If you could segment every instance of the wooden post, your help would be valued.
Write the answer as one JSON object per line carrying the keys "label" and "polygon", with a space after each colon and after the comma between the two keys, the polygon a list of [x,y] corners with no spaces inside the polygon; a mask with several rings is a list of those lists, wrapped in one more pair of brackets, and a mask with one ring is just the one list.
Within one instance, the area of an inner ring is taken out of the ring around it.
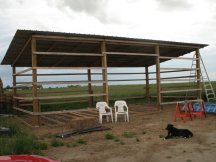
{"label": "wooden post", "polygon": [[[197,68],[196,72],[197,76],[196,74],[197,80],[197,89],[201,89],[201,79],[200,81],[201,77],[200,60],[200,54],[199,49],[196,49],[196,54],[195,52],[196,56],[196,60],[197,58],[196,63],[196,70]],[[203,91],[199,90],[197,92],[197,99],[201,99],[202,97],[202,93],[201,95],[202,92]]]}
{"label": "wooden post", "polygon": [[[92,84],[90,83],[88,83],[88,92],[89,94],[93,94],[92,88]],[[89,99],[89,107],[93,107],[93,96],[90,96]],[[88,81],[91,82],[91,69],[89,69],[87,70],[88,76]]]}
{"label": "wooden post", "polygon": [[13,66],[12,68],[12,72],[13,83],[13,96],[16,96],[17,94],[16,88],[14,88],[16,85],[16,75],[13,75],[14,74],[16,74],[16,67]]}
{"label": "wooden post", "polygon": [[149,88],[150,88],[149,85],[149,75],[148,68],[146,65],[145,69],[146,79],[146,100],[149,104],[150,100],[150,94],[149,91],[150,93]]}
{"label": "wooden post", "polygon": [[[16,74],[16,67],[14,66],[12,67],[12,71],[13,84],[12,82],[13,86],[13,100],[12,106],[14,107],[18,107],[18,100],[14,98],[15,97],[17,96],[17,89],[15,88],[16,84],[16,75],[13,75],[14,74]],[[13,108],[13,113],[15,116],[16,112]]]}
{"label": "wooden post", "polygon": [[102,42],[101,44],[102,60],[102,69],[103,67],[102,72],[102,77],[104,82],[103,85],[103,93],[107,94],[103,97],[103,99],[104,101],[108,103],[109,102],[108,95],[108,88],[107,73],[107,63],[106,50],[106,46],[105,42]]}
{"label": "wooden post", "polygon": [[0,77],[0,94],[3,95],[3,83]]}
{"label": "wooden post", "polygon": [[[37,67],[37,57],[34,53],[36,50],[36,39],[34,38],[33,37],[31,41],[32,55],[32,95],[33,97],[37,97],[38,96],[37,89],[37,83],[36,85],[37,79],[37,69],[34,68]],[[40,108],[38,99],[33,99],[33,112],[40,112]],[[33,116],[33,121],[35,126],[39,126],[40,124],[40,116]]]}
{"label": "wooden post", "polygon": [[161,102],[161,95],[160,91],[161,93],[160,78],[160,56],[159,45],[155,46],[155,53],[157,54],[156,61],[156,78],[157,92],[157,104],[158,110],[161,110],[162,109]]}

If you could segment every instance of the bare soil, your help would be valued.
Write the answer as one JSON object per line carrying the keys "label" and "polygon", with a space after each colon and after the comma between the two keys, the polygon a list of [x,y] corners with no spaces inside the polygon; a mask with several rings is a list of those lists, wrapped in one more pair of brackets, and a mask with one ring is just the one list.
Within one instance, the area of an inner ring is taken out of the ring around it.
{"label": "bare soil", "polygon": [[[198,116],[191,121],[187,120],[185,124],[180,119],[173,123],[173,116],[175,112],[175,106],[167,106],[161,111],[157,111],[155,107],[149,106],[137,105],[135,106],[130,106],[130,122],[125,122],[122,120],[116,123],[107,123],[104,119],[103,125],[111,128],[111,131],[95,132],[81,135],[77,135],[62,139],[65,145],[60,147],[49,147],[49,149],[45,151],[45,156],[64,162],[174,162],[214,162],[216,158],[216,114],[207,114],[207,118],[202,120]],[[168,123],[174,124],[175,127],[188,129],[192,131],[195,136],[189,139],[179,138],[164,140],[164,138],[167,134],[166,127]],[[104,135],[109,132],[113,134],[116,138],[116,139],[107,140]],[[79,138],[87,142],[86,144],[73,145]],[[130,132],[133,136],[129,138],[123,135],[126,132]],[[58,131],[61,131],[60,127]]]}

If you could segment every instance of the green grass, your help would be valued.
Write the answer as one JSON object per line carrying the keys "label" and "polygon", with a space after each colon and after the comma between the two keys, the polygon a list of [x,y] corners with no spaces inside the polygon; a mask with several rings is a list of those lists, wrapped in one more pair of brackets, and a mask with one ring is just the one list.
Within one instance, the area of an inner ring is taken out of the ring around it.
{"label": "green grass", "polygon": [[128,138],[132,138],[136,136],[136,133],[134,132],[127,132],[129,131],[125,132],[122,134],[123,137]]}
{"label": "green grass", "polygon": [[51,142],[51,146],[56,147],[63,146],[64,144],[62,141],[55,138],[53,138]]}
{"label": "green grass", "polygon": [[69,147],[75,147],[81,145],[86,145],[87,143],[88,142],[82,139],[77,139],[75,142],[71,143],[67,143],[66,146]]}
{"label": "green grass", "polygon": [[115,138],[115,136],[111,133],[106,133],[105,135],[105,139],[110,140],[116,139]]}
{"label": "green grass", "polygon": [[27,129],[23,129],[23,126],[16,122],[15,122],[13,118],[0,118],[0,126],[3,127],[8,127],[12,130],[13,134],[12,136],[0,136],[0,155],[19,154],[38,154],[42,155],[42,150],[46,150],[48,147],[48,145],[46,143],[39,141],[37,137]]}

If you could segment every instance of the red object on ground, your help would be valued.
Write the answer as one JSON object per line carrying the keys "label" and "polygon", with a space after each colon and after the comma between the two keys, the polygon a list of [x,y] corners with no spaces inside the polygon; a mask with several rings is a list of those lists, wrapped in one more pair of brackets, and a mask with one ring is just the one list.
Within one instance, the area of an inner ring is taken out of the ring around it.
{"label": "red object on ground", "polygon": [[0,156],[0,162],[58,162],[58,161],[47,158],[42,156],[34,155],[8,155],[4,156]]}
{"label": "red object on ground", "polygon": [[181,111],[181,108],[179,103],[177,103],[176,106],[176,111],[174,117],[174,122],[176,122],[176,118],[181,118],[185,124],[186,120],[186,117],[189,117],[191,121],[192,119],[189,108],[189,104],[187,103],[185,103],[184,107],[184,111]]}
{"label": "red object on ground", "polygon": [[199,110],[196,110],[195,112],[193,105],[193,103],[190,103],[189,107],[190,109],[190,114],[195,117],[196,116],[198,116],[202,119],[206,118],[205,107],[204,109],[205,105],[204,107],[204,102],[199,102]]}

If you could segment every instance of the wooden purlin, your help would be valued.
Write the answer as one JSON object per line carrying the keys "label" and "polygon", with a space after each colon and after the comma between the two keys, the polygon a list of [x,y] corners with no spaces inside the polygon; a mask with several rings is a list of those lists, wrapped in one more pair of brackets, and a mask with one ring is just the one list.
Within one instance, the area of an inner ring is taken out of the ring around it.
{"label": "wooden purlin", "polygon": [[49,55],[54,56],[52,55],[67,56],[92,56],[101,57],[102,55],[101,54],[93,53],[75,53],[61,52],[36,52],[33,54],[40,55]]}
{"label": "wooden purlin", "polygon": [[124,55],[137,56],[150,56],[155,57],[158,55],[154,54],[140,53],[133,53],[119,52],[106,52],[107,55]]}

